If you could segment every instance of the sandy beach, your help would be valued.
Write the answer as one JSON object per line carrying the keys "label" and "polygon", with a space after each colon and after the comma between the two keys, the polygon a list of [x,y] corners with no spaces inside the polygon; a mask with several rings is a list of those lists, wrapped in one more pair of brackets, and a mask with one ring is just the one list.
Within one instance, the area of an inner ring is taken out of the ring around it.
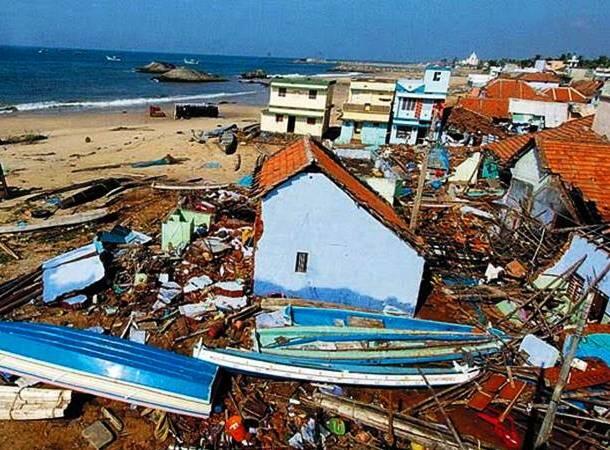
{"label": "sandy beach", "polygon": [[[257,121],[260,108],[246,105],[222,104],[220,108],[221,117],[184,120],[175,120],[170,116],[171,106],[164,106],[167,118],[149,118],[145,110],[62,113],[41,114],[37,113],[12,115],[0,118],[0,138],[31,133],[47,135],[49,139],[33,144],[17,144],[0,146],[0,161],[4,167],[9,185],[24,190],[35,188],[45,189],[59,187],[99,177],[118,175],[165,176],[170,180],[183,181],[199,178],[212,182],[224,182],[236,180],[251,170],[257,155],[248,148],[242,148],[234,155],[226,156],[215,143],[200,144],[191,141],[191,130],[208,130],[233,123],[241,127]],[[89,168],[121,163],[129,163],[159,159],[168,154],[178,159],[185,159],[181,164],[135,169],[128,166],[109,169],[83,170]],[[210,161],[219,162],[220,168],[204,168],[203,164]],[[234,171],[236,155],[242,158],[240,170]]]}

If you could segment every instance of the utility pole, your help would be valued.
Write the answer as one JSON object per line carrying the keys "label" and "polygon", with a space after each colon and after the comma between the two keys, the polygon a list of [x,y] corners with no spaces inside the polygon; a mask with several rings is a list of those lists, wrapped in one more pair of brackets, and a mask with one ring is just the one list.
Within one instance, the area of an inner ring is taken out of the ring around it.
{"label": "utility pole", "polygon": [[560,371],[559,378],[554,390],[541,427],[535,443],[535,448],[538,449],[544,448],[550,438],[554,423],[555,418],[564,388],[567,383],[572,363],[577,351],[578,346],[582,338],[583,333],[595,295],[593,289],[605,276],[610,270],[610,263],[591,283],[585,292],[586,298],[582,306],[575,331],[570,342],[569,348]]}
{"label": "utility pole", "polygon": [[415,232],[418,225],[418,219],[427,173],[428,163],[430,151],[432,146],[440,142],[440,129],[439,134],[435,139],[436,126],[443,108],[439,108],[434,108],[432,118],[432,120],[426,141],[424,152],[423,161],[421,166],[417,189],[411,214],[409,228],[411,231]]}

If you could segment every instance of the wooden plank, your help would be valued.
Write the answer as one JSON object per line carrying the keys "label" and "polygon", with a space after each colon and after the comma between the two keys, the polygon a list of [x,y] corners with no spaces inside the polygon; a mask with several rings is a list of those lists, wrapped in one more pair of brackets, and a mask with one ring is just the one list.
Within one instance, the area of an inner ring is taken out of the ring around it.
{"label": "wooden plank", "polygon": [[15,224],[11,225],[0,226],[0,234],[31,232],[58,227],[77,225],[102,219],[110,215],[111,213],[108,209],[102,208],[68,216],[55,217],[45,220],[36,220],[24,225]]}

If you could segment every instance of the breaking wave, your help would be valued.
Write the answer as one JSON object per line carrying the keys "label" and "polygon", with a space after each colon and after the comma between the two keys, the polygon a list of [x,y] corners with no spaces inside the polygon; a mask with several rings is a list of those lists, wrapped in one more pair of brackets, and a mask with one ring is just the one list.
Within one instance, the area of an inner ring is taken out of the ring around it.
{"label": "breaking wave", "polygon": [[131,98],[100,101],[53,101],[26,103],[14,105],[12,110],[8,109],[0,110],[0,114],[16,111],[23,112],[56,109],[93,109],[116,108],[123,108],[156,103],[167,103],[198,100],[203,100],[234,97],[252,95],[258,93],[255,91],[244,91],[231,93],[224,92],[211,94],[185,95],[181,96]]}

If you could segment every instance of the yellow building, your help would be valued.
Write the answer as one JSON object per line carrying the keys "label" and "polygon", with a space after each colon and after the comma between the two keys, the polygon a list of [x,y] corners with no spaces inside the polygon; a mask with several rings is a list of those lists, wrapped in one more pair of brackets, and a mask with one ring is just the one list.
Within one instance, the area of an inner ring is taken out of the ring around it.
{"label": "yellow building", "polygon": [[350,91],[348,101],[343,105],[342,124],[341,134],[337,141],[339,143],[348,143],[352,141],[364,144],[377,145],[385,145],[395,87],[395,81],[368,79],[366,80],[352,80],[350,84]]}
{"label": "yellow building", "polygon": [[329,125],[334,85],[335,81],[313,78],[282,78],[271,81],[269,105],[261,114],[261,131],[277,133],[292,133],[322,137]]}

